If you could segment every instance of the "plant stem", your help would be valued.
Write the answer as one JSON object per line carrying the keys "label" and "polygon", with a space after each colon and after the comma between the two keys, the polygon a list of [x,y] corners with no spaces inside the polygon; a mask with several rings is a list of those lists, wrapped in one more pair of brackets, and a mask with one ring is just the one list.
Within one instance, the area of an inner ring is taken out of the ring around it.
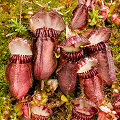
{"label": "plant stem", "polygon": [[44,80],[42,80],[41,83],[41,90],[45,89],[44,88]]}
{"label": "plant stem", "polygon": [[44,6],[40,4],[39,4],[33,2],[25,1],[23,2],[28,3],[40,6],[40,7],[44,8]]}
{"label": "plant stem", "polygon": [[20,24],[21,26],[21,22],[22,14],[22,0],[20,0]]}
{"label": "plant stem", "polygon": [[[26,3],[33,4],[43,8],[47,8],[45,7],[50,3],[52,2],[50,1],[43,6],[43,5],[36,3],[27,1],[23,1]],[[55,8],[51,8],[52,10],[56,10],[58,12],[57,10],[63,9],[65,7],[63,6]],[[51,7],[46,7],[49,8]]]}

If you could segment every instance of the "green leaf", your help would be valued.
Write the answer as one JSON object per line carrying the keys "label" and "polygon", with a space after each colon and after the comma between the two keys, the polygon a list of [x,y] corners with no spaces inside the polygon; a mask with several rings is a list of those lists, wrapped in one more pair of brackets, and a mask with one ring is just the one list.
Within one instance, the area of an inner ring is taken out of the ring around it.
{"label": "green leaf", "polygon": [[14,107],[14,109],[16,113],[20,111],[22,106],[20,105],[22,104],[16,104]]}
{"label": "green leaf", "polygon": [[16,21],[13,19],[10,20],[15,23]]}
{"label": "green leaf", "polygon": [[119,55],[116,57],[117,61],[120,57],[120,55]]}
{"label": "green leaf", "polygon": [[26,29],[25,28],[21,28],[22,29],[19,31],[23,32],[21,31],[26,31]]}
{"label": "green leaf", "polygon": [[88,11],[89,15],[92,17],[93,17],[92,13]]}
{"label": "green leaf", "polygon": [[98,10],[95,10],[95,14],[98,13]]}
{"label": "green leaf", "polygon": [[100,15],[96,16],[99,18],[103,18],[104,17]]}
{"label": "green leaf", "polygon": [[69,10],[65,12],[64,15],[70,12],[72,10]]}
{"label": "green leaf", "polygon": [[14,30],[17,32],[19,32],[19,28]]}
{"label": "green leaf", "polygon": [[93,9],[93,16],[95,13],[95,9]]}
{"label": "green leaf", "polygon": [[26,28],[21,25],[19,28],[20,29]]}
{"label": "green leaf", "polygon": [[16,114],[19,116],[21,116],[23,113],[23,111],[21,110]]}
{"label": "green leaf", "polygon": [[26,27],[25,27],[23,25],[19,26],[16,30],[15,28],[15,31],[20,32],[24,31],[22,30],[26,31]]}
{"label": "green leaf", "polygon": [[12,19],[10,20],[17,25],[18,24],[17,21],[17,17],[16,20]]}
{"label": "green leaf", "polygon": [[93,23],[96,24],[95,16],[92,20]]}
{"label": "green leaf", "polygon": [[10,20],[17,26],[21,25],[19,24],[21,23],[17,22],[17,17],[16,20],[12,19]]}
{"label": "green leaf", "polygon": [[55,53],[55,57],[58,58],[60,58],[60,54]]}
{"label": "green leaf", "polygon": [[68,100],[66,96],[64,95],[62,95],[61,98],[62,101],[67,102],[68,102]]}
{"label": "green leaf", "polygon": [[11,27],[16,27],[16,24],[12,24],[12,25],[9,26]]}
{"label": "green leaf", "polygon": [[110,12],[111,14],[114,10],[115,9],[114,6],[111,6],[110,8]]}
{"label": "green leaf", "polygon": [[97,23],[95,17],[94,17],[90,23],[91,26],[93,26]]}
{"label": "green leaf", "polygon": [[98,12],[98,10],[93,9],[93,15],[97,14]]}

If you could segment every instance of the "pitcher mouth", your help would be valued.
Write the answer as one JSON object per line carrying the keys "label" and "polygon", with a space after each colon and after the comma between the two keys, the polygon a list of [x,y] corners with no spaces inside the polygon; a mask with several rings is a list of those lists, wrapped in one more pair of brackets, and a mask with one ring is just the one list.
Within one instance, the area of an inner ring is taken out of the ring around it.
{"label": "pitcher mouth", "polygon": [[97,63],[97,59],[96,59],[92,57],[86,57],[88,58],[84,58],[83,60],[79,62],[78,67],[78,71],[77,72],[79,77],[84,78],[85,79],[90,78],[97,74],[98,74],[98,70],[97,67],[95,67]]}
{"label": "pitcher mouth", "polygon": [[14,55],[10,55],[9,59],[11,63],[14,63],[19,62],[21,64],[28,63],[32,61],[33,57],[32,55],[16,55],[12,54]]}
{"label": "pitcher mouth", "polygon": [[97,113],[98,111],[98,110],[95,104],[89,100],[88,99],[80,98],[75,98],[75,99],[71,101],[71,103],[74,107],[72,111],[72,117],[77,119],[88,120],[89,120],[93,117],[94,113]]}
{"label": "pitcher mouth", "polygon": [[79,61],[80,59],[84,57],[84,52],[82,48],[80,48],[80,51],[76,52],[66,52],[63,48],[59,49],[61,50],[61,53],[66,60],[72,61],[76,62],[74,61]]}
{"label": "pitcher mouth", "polygon": [[94,30],[91,32],[90,33],[87,38],[88,38],[88,39],[90,43],[90,44],[86,46],[86,48],[88,51],[89,53],[89,49],[91,51],[98,51],[106,49],[105,48],[105,43],[110,39],[111,33],[110,29],[105,27],[101,28],[99,28],[95,30]]}
{"label": "pitcher mouth", "polygon": [[61,16],[56,12],[52,11],[48,11],[40,10],[36,12],[31,16],[29,23],[30,27],[34,33],[34,34],[38,36],[41,31],[41,34],[43,34],[49,37],[52,37],[50,36],[55,37],[53,36],[57,37],[59,36],[61,32],[65,29],[65,25],[63,20]]}

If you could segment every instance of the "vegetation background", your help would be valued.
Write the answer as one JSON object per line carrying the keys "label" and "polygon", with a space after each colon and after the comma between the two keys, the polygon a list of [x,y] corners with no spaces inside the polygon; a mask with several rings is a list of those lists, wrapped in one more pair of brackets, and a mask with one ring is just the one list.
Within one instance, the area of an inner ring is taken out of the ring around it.
{"label": "vegetation background", "polygon": [[[67,21],[68,27],[72,17],[72,12],[78,4],[77,0],[24,0],[0,0],[0,119],[4,119],[2,118],[13,120],[23,119],[21,115],[19,107],[16,111],[15,105],[17,101],[11,96],[9,89],[9,85],[5,78],[5,71],[7,64],[9,60],[10,52],[8,48],[8,45],[11,39],[15,37],[19,37],[27,39],[31,44],[33,35],[31,29],[30,31],[29,22],[30,12],[35,12],[41,9],[46,10],[53,10],[58,12],[63,18],[66,24]],[[98,17],[94,15],[90,17],[88,26],[83,30],[81,31],[73,31],[81,35],[86,29],[90,28],[94,29],[105,26],[110,28],[112,32],[109,44],[113,54],[113,58],[115,66],[116,74],[116,78],[114,82],[110,88],[109,86],[109,88],[105,86],[103,87],[104,95],[104,101],[105,105],[110,104],[111,104],[114,97],[113,94],[113,90],[117,88],[119,92],[120,90],[120,23],[116,23],[111,21],[111,17],[114,13],[118,13],[118,14],[120,18],[120,0],[103,0],[104,5],[109,7],[109,12],[107,18],[105,22],[100,18],[96,18]],[[47,86],[47,79],[45,82],[45,90],[41,93],[44,97],[45,103],[43,103],[49,106],[53,104],[52,108],[53,112],[49,119],[58,120],[68,120],[71,115],[72,106],[70,104],[70,100],[83,95],[80,90],[80,86],[76,87],[77,92],[75,95],[74,92],[69,95],[65,96],[67,100],[67,101],[61,99],[62,93],[59,87],[58,88],[55,92],[51,94],[49,89]],[[39,87],[40,83],[39,81],[33,81],[33,84],[29,92],[32,95],[35,91],[39,91]],[[65,40],[65,30],[60,36],[58,39],[60,41]],[[97,11],[99,15],[102,14],[98,11]],[[102,3],[98,0],[98,4]],[[96,119],[97,115],[93,118]]]}

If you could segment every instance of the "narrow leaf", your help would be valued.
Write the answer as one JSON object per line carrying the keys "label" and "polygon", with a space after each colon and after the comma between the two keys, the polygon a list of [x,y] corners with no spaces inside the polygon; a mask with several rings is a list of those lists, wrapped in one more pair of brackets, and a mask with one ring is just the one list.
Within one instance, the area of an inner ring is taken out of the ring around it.
{"label": "narrow leaf", "polygon": [[99,15],[98,14],[98,18],[103,18],[103,16]]}
{"label": "narrow leaf", "polygon": [[17,25],[14,24],[10,25],[10,27],[17,27],[15,26]]}
{"label": "narrow leaf", "polygon": [[88,11],[89,15],[92,17],[93,17],[92,13]]}
{"label": "narrow leaf", "polygon": [[115,58],[118,59],[120,58],[120,55],[119,55]]}

